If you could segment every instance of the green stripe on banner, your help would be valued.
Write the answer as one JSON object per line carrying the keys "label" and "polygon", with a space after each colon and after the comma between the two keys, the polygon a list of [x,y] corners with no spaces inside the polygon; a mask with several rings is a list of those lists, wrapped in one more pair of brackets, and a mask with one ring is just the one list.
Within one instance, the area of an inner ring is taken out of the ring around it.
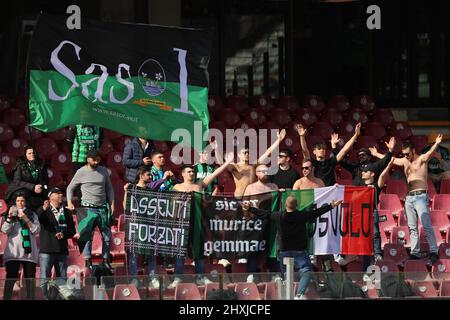
{"label": "green stripe on banner", "polygon": [[202,231],[201,233],[202,227],[202,203],[203,195],[202,193],[194,192],[194,201],[193,205],[194,209],[193,210],[194,220],[193,233],[192,254],[194,259],[198,259],[203,256],[202,252],[201,237]]}
{"label": "green stripe on banner", "polygon": [[[285,210],[285,202],[287,197],[292,194],[296,196],[298,203],[298,210],[302,210],[306,209],[314,204],[315,197],[314,196],[314,189],[307,189],[305,190],[294,190],[286,191],[281,194],[281,206],[282,210]],[[308,235],[307,239],[307,246],[309,254],[313,254],[313,237]],[[308,223],[306,224],[308,234],[311,235],[313,230],[313,223]]]}
{"label": "green stripe on banner", "polygon": [[[272,258],[276,258],[277,256],[277,241],[278,221],[271,220],[268,243],[269,248],[268,253],[268,257]],[[271,207],[272,212],[280,211],[279,210],[280,204],[279,202],[280,198],[278,192],[272,192],[272,209]]]}

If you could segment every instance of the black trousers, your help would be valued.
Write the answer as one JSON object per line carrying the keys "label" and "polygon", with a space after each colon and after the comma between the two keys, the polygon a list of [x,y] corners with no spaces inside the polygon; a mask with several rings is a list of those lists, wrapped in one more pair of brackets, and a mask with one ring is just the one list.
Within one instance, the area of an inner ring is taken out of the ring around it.
{"label": "black trousers", "polygon": [[36,263],[25,261],[14,260],[10,260],[5,263],[6,271],[6,278],[4,290],[4,300],[11,300],[13,292],[14,285],[16,281],[19,277],[19,272],[21,264],[22,265],[27,291],[27,299],[33,299],[36,285],[34,280],[36,271]]}

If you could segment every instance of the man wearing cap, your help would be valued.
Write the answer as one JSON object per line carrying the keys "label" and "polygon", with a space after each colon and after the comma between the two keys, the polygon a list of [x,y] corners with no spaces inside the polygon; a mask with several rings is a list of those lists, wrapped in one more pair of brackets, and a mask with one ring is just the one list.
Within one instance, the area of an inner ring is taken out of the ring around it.
{"label": "man wearing cap", "polygon": [[40,287],[42,288],[45,298],[48,298],[48,287],[47,289],[48,280],[51,276],[51,271],[54,266],[55,270],[55,276],[61,280],[67,277],[68,240],[74,236],[76,232],[74,222],[70,210],[62,205],[63,192],[59,188],[53,187],[48,194],[49,200],[45,200],[43,206],[37,209],[37,213],[40,224],[40,252],[39,256],[40,272]]}
{"label": "man wearing cap", "polygon": [[[312,146],[313,154],[315,159],[311,158],[306,141],[305,137],[307,130],[301,124],[295,125],[300,138],[300,142],[304,159],[311,159],[313,165],[315,169],[316,177],[322,180],[326,186],[333,186],[336,182],[335,174],[334,170],[336,165],[341,163],[346,155],[352,147],[356,140],[360,134],[361,125],[359,122],[355,127],[355,132],[351,139],[347,142],[341,150],[334,155],[327,159],[326,158],[326,145],[323,143],[317,143]],[[335,150],[339,141],[339,135],[334,133],[331,136],[331,141],[332,149]]]}
{"label": "man wearing cap", "polygon": [[388,151],[383,158],[375,162],[370,162],[372,154],[368,148],[363,148],[357,151],[357,158],[358,162],[349,162],[346,160],[342,160],[340,163],[341,166],[352,174],[352,184],[355,186],[364,186],[364,181],[363,181],[361,173],[368,170],[373,171],[375,175],[374,177],[374,181],[378,181],[379,176],[382,171],[386,168],[390,161],[392,157],[392,152],[395,146],[395,138],[391,137],[388,144],[386,141],[385,143],[388,149]]}
{"label": "man wearing cap", "polygon": [[[74,210],[75,208],[72,202],[74,190],[80,187],[82,195],[81,200],[81,207],[87,210],[87,216],[96,216],[92,228],[92,232],[97,225],[100,229],[102,240],[102,248],[103,264],[110,268],[109,260],[111,232],[110,218],[113,214],[114,208],[114,193],[107,169],[99,164],[101,160],[100,153],[96,150],[90,150],[87,154],[87,164],[76,172],[72,180],[67,188],[67,200],[69,209]],[[83,253],[86,260],[86,266],[89,267],[92,265],[91,255],[92,245],[92,233],[90,233],[90,238],[85,245]],[[84,234],[80,233],[80,240],[84,238]]]}

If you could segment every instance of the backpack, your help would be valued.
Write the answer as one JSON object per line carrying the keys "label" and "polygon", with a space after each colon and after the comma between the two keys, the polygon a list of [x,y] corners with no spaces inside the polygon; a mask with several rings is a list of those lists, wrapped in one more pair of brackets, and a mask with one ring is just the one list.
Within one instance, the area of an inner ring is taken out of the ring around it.
{"label": "backpack", "polygon": [[317,286],[317,291],[321,298],[331,298],[335,299],[354,298],[367,298],[366,293],[345,274],[341,273],[329,272],[325,274],[325,282],[322,284]]}
{"label": "backpack", "polygon": [[85,298],[83,289],[77,289],[73,288],[73,289],[70,288],[66,285],[57,285],[53,282],[54,283],[50,283],[49,288],[48,297],[49,295],[49,300],[84,300]]}
{"label": "backpack", "polygon": [[401,297],[405,297],[416,296],[409,283],[406,282],[404,276],[401,274],[382,275],[381,284],[380,282],[381,287],[381,291],[380,296],[385,297],[397,298]]}
{"label": "backpack", "polygon": [[214,289],[212,291],[208,292],[206,296],[206,300],[238,300],[238,298],[236,292],[231,290],[217,289],[218,290]]}

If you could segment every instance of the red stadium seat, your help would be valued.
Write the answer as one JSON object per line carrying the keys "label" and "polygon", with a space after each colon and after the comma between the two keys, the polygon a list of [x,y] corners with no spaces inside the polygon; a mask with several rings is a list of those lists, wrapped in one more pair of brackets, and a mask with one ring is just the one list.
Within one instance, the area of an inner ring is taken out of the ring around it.
{"label": "red stadium seat", "polygon": [[107,155],[107,159],[106,161],[107,167],[111,168],[112,171],[113,169],[120,173],[123,173],[125,170],[122,161],[122,153],[118,152],[111,152]]}
{"label": "red stadium seat", "polygon": [[175,300],[201,300],[201,297],[200,292],[196,284],[192,283],[179,283],[175,289]]}
{"label": "red stadium seat", "polygon": [[218,96],[210,96],[208,100],[208,108],[210,112],[210,114],[215,114],[224,108],[223,103],[220,97]]}
{"label": "red stadium seat", "polygon": [[349,110],[345,120],[353,121],[355,124],[360,123],[364,124],[368,122],[368,116],[362,109],[356,108]]}
{"label": "red stadium seat", "polygon": [[246,110],[243,115],[243,121],[247,122],[250,126],[255,127],[257,127],[261,125],[265,122],[266,118],[263,112],[260,108],[252,108],[247,110]]}
{"label": "red stadium seat", "polygon": [[0,142],[5,142],[9,141],[15,137],[13,136],[15,136],[13,131],[9,124],[4,123],[0,123]]}
{"label": "red stadium seat", "polygon": [[294,153],[299,150],[300,150],[300,144],[298,134],[297,136],[293,136],[287,135],[280,145],[280,149],[286,148],[290,150]]}
{"label": "red stadium seat", "polygon": [[84,268],[85,266],[85,260],[83,254],[80,254],[78,248],[76,249],[69,250],[68,258],[67,263],[69,266],[72,265],[76,265],[81,268]]}
{"label": "red stadium seat", "polygon": [[15,138],[8,141],[6,147],[6,152],[7,152],[14,155],[16,158],[20,157],[24,155],[24,148],[27,144],[28,143],[24,140],[19,138]]}
{"label": "red stadium seat", "polygon": [[63,189],[65,188],[65,182],[61,175],[60,171],[59,171],[55,169],[47,169],[48,171],[49,182],[50,186],[55,187],[57,187]]}
{"label": "red stadium seat", "polygon": [[[439,255],[441,259],[450,259],[450,243],[446,242],[444,243],[442,243],[439,247]],[[448,228],[446,232],[450,231]]]}
{"label": "red stadium seat", "polygon": [[[239,113],[249,108],[247,97],[238,95],[232,95],[227,97],[226,106],[226,107],[234,110],[235,112]],[[219,113],[222,112],[221,110]]]}
{"label": "red stadium seat", "polygon": [[303,101],[304,101],[303,105],[305,108],[309,108],[313,110],[313,112],[318,113],[322,112],[325,108],[325,104],[322,98],[322,97],[315,95],[307,95],[309,96],[305,96]]}
{"label": "red stadium seat", "polygon": [[[446,211],[442,210],[437,210],[435,209],[430,211],[431,222],[433,226],[439,228],[440,233],[445,233],[450,226],[450,222],[447,216]],[[450,210],[450,207],[447,207],[448,210]]]}
{"label": "red stadium seat", "polygon": [[247,264],[245,263],[240,263],[234,262],[231,267],[232,271],[232,273],[246,273],[247,271]]}
{"label": "red stadium seat", "polygon": [[428,137],[425,135],[412,135],[409,139],[409,140],[414,146],[417,152],[420,153],[425,147],[429,146]]}
{"label": "red stadium seat", "polygon": [[450,194],[437,194],[433,197],[432,204],[432,209],[437,210],[449,210],[450,208]]}
{"label": "red stadium seat", "polygon": [[342,95],[335,95],[330,98],[328,102],[328,107],[330,108],[334,108],[340,112],[341,114],[346,112],[346,111],[350,109],[350,104],[346,96]]}
{"label": "red stadium seat", "polygon": [[[29,141],[34,140],[32,141],[36,141],[39,139],[43,136],[42,132],[26,125],[27,126],[24,126],[19,129],[19,137],[24,140]],[[31,134],[31,140],[30,137],[30,132]]]}
{"label": "red stadium seat", "polygon": [[[407,227],[408,226],[407,221],[407,219],[405,211],[401,211],[398,217],[398,226],[403,226]],[[422,220],[418,219],[418,225],[421,226],[421,221]]]}
{"label": "red stadium seat", "polygon": [[59,143],[66,141],[67,134],[68,130],[68,127],[64,127],[66,128],[63,128],[53,132],[46,133],[46,137],[51,139]]}
{"label": "red stadium seat", "polygon": [[373,137],[377,140],[381,140],[383,137],[387,135],[387,133],[384,127],[381,123],[377,122],[369,122],[364,125],[364,135]]}
{"label": "red stadium seat", "polygon": [[450,179],[445,179],[447,180],[441,180],[441,184],[440,191],[441,194],[450,194]]}
{"label": "red stadium seat", "polygon": [[153,141],[155,149],[156,150],[157,150],[164,153],[168,151],[169,151],[169,147],[167,143],[168,142],[162,141]]}
{"label": "red stadium seat", "polygon": [[343,121],[339,126],[338,133],[340,137],[344,137],[345,136],[350,137],[354,135],[355,128],[356,124],[352,121]]}
{"label": "red stadium seat", "polygon": [[383,272],[388,272],[390,273],[399,271],[397,263],[391,260],[384,260],[376,262],[376,265],[380,267],[380,271]]}
{"label": "red stadium seat", "polygon": [[439,296],[444,297],[450,297],[450,281],[443,281],[441,282],[440,283],[439,292]]}
{"label": "red stadium seat", "polygon": [[3,122],[4,122],[8,124],[13,128],[17,128],[27,123],[27,120],[24,112],[25,111],[14,108],[9,108],[8,111],[3,113]]}
{"label": "red stadium seat", "polygon": [[52,156],[50,160],[50,165],[52,168],[56,168],[60,171],[62,172],[67,171],[71,171],[72,169],[71,157],[69,154],[62,152],[58,152],[53,155]]}
{"label": "red stadium seat", "polygon": [[279,107],[287,110],[292,113],[296,111],[299,107],[299,104],[297,98],[294,96],[282,96],[279,98],[278,107]]}
{"label": "red stadium seat", "polygon": [[226,124],[227,128],[234,128],[240,120],[239,112],[232,108],[225,108],[221,110],[221,111],[217,116],[217,121],[222,121]]}
{"label": "red stadium seat", "polygon": [[381,123],[384,127],[388,127],[393,123],[394,119],[391,109],[385,108],[379,109],[381,108],[376,108],[374,111],[373,115],[372,120]]}
{"label": "red stadium seat", "polygon": [[315,143],[325,143],[326,139],[323,138],[323,137],[315,135],[307,135],[306,137],[306,141],[309,148],[310,148],[310,152],[312,152],[312,148]]}
{"label": "red stadium seat", "polygon": [[119,284],[114,287],[113,298],[113,300],[141,300],[141,298],[139,292],[134,284]]}
{"label": "red stadium seat", "polygon": [[7,211],[7,205],[4,199],[4,194],[3,189],[1,193],[0,191],[0,215],[1,215]]}
{"label": "red stadium seat", "polygon": [[360,95],[353,97],[352,102],[353,107],[356,108],[360,108],[364,111],[368,113],[372,113],[375,108],[375,104],[372,98],[372,97],[365,95]]}
{"label": "red stadium seat", "polygon": [[437,291],[434,285],[433,281],[416,281],[412,283],[412,289],[416,295],[425,298],[430,298],[437,297]]}
{"label": "red stadium seat", "polygon": [[6,248],[8,239],[8,235],[2,232],[0,234],[0,256],[3,256]]}
{"label": "red stadium seat", "polygon": [[119,214],[118,223],[118,231],[120,232],[124,232],[125,230],[125,216],[126,215],[122,214],[120,216]]}
{"label": "red stadium seat", "polygon": [[428,280],[432,279],[428,272],[426,261],[422,260],[406,260],[404,264],[404,273],[410,273],[406,275],[407,278],[413,280],[420,281]]}
{"label": "red stadium seat", "polygon": [[102,254],[102,245],[101,234],[97,227],[95,228],[92,239],[92,252],[91,252],[93,257],[100,257]]}
{"label": "red stadium seat", "polygon": [[336,182],[337,184],[342,185],[349,185],[349,186],[353,185],[352,183],[352,179],[337,179]]}
{"label": "red stadium seat", "polygon": [[292,120],[292,119],[288,111],[282,108],[276,108],[271,110],[266,114],[267,118],[271,119],[281,126],[285,126],[289,124]]}
{"label": "red stadium seat", "polygon": [[264,300],[279,300],[277,285],[277,283],[273,282],[267,282],[266,285],[264,293]]}
{"label": "red stadium seat", "polygon": [[3,152],[3,153],[0,154],[0,161],[4,166],[5,170],[7,174],[11,172],[14,167],[16,163],[16,159],[12,154]]}
{"label": "red stadium seat", "polygon": [[434,185],[431,179],[427,179],[428,191],[428,195],[430,199],[434,199],[433,198],[436,194],[437,193]]}
{"label": "red stadium seat", "polygon": [[213,121],[215,122],[211,123],[210,128],[214,128],[218,130],[222,133],[223,137],[225,137],[226,131],[226,130],[228,127],[225,123],[224,121]]}
{"label": "red stadium seat", "polygon": [[398,264],[403,264],[403,263],[407,258],[408,260],[408,254],[405,247],[401,244],[393,243],[389,243],[384,246],[383,253],[383,259],[387,261],[393,261]]}
{"label": "red stadium seat", "polygon": [[255,283],[237,283],[235,289],[236,295],[237,293],[238,300],[261,300],[261,298],[259,294],[259,291]]}
{"label": "red stadium seat", "polygon": [[336,109],[332,108],[328,108],[322,112],[321,121],[327,122],[333,127],[337,127],[343,121],[343,117],[340,112]]}
{"label": "red stadium seat", "polygon": [[378,210],[380,231],[382,231],[386,232],[390,234],[391,233],[393,228],[396,227],[396,224],[393,216],[390,210],[383,209],[385,210]]}
{"label": "red stadium seat", "polygon": [[120,152],[123,152],[126,144],[132,140],[132,137],[127,136],[123,136],[119,138],[117,142],[117,146],[116,150]]}
{"label": "red stadium seat", "polygon": [[110,139],[106,138],[104,138],[101,146],[100,147],[99,151],[101,156],[104,157],[109,156],[107,155],[114,151],[114,148],[112,143]]}
{"label": "red stadium seat", "polygon": [[326,140],[326,141],[329,140],[331,135],[334,131],[330,124],[326,122],[316,122],[314,125],[314,127],[311,133],[311,135],[320,136]]}
{"label": "red stadium seat", "polygon": [[119,260],[121,261],[125,261],[125,232],[116,232],[112,234],[112,236],[110,244],[110,251],[113,261],[116,262]]}
{"label": "red stadium seat", "polygon": [[270,96],[262,95],[258,95],[253,98],[253,102],[252,106],[256,108],[261,109],[266,112],[270,111],[271,109],[275,108],[275,105],[274,105],[271,97]]}
{"label": "red stadium seat", "polygon": [[313,110],[308,108],[298,108],[296,112],[295,120],[298,122],[302,123],[305,127],[309,127],[316,123],[318,119],[317,116]]}
{"label": "red stadium seat", "polygon": [[107,138],[113,142],[117,141],[122,135],[121,133],[111,130],[104,128],[103,129],[103,135],[106,139]]}
{"label": "red stadium seat", "polygon": [[391,179],[386,181],[386,193],[389,194],[394,194],[398,195],[399,199],[403,201],[405,199],[407,192],[407,186],[405,181],[401,180],[400,180]]}
{"label": "red stadium seat", "polygon": [[391,135],[393,135],[397,136],[403,141],[407,140],[413,135],[412,132],[412,131],[407,122],[396,122],[392,127],[390,131]]}
{"label": "red stadium seat", "polygon": [[[419,239],[421,246],[422,251],[429,251],[429,249],[427,237],[425,232],[423,228],[423,226],[419,226]],[[442,238],[441,232],[439,227],[437,227],[433,226],[434,233],[436,241],[437,246],[440,246],[440,244],[444,243],[443,236]],[[443,231],[446,232],[446,231],[447,230]]]}
{"label": "red stadium seat", "polygon": [[42,137],[36,141],[36,149],[40,157],[44,159],[50,159],[52,155],[56,154],[58,152],[58,148],[55,142],[49,138]]}
{"label": "red stadium seat", "polygon": [[367,136],[366,135],[358,137],[357,142],[355,146],[355,149],[358,150],[362,148],[367,148],[375,146],[378,148],[378,142],[376,138],[372,136]]}
{"label": "red stadium seat", "polygon": [[408,227],[404,227],[403,226],[399,227],[393,227],[391,234],[391,243],[396,244],[401,244],[407,248],[411,246],[410,234],[409,231]]}
{"label": "red stadium seat", "polygon": [[0,112],[4,113],[7,109],[11,108],[11,105],[9,101],[4,98],[0,98]]}
{"label": "red stadium seat", "polygon": [[450,280],[450,260],[448,259],[440,259],[432,265],[432,274],[434,279],[445,280]]}

